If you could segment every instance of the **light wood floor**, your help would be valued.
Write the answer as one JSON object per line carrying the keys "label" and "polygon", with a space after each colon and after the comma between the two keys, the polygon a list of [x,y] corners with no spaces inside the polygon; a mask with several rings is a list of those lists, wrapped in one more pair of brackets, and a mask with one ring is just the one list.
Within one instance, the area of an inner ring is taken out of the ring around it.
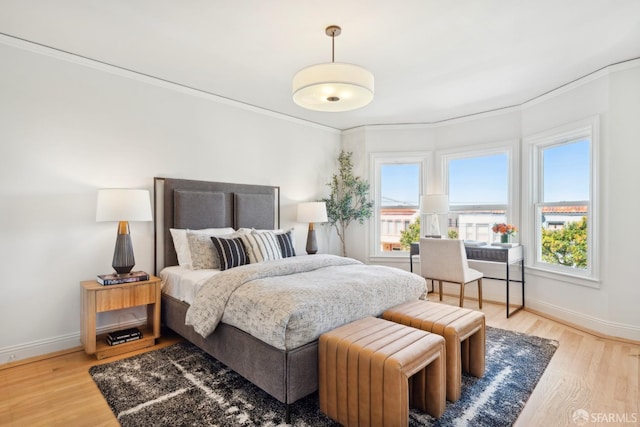
{"label": "light wood floor", "polygon": [[[516,423],[516,426],[577,426],[572,420],[573,411],[583,409],[589,413],[590,419],[586,426],[640,425],[639,391],[640,375],[640,346],[614,340],[603,339],[523,310],[506,319],[504,305],[485,303],[482,311],[486,314],[488,325],[558,340],[560,344],[558,349]],[[118,426],[116,419],[87,372],[90,366],[117,360],[113,358],[98,361],[79,351],[0,370],[0,426]],[[154,349],[180,341],[178,337],[165,333]],[[477,301],[465,300],[466,308],[477,308]],[[457,298],[445,296],[445,303],[457,305]],[[143,351],[121,356],[126,357]]]}

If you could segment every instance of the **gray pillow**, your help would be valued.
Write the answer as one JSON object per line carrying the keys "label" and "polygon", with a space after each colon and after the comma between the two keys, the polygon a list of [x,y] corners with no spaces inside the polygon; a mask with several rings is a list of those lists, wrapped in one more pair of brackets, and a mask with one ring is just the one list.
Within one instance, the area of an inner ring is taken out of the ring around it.
{"label": "gray pillow", "polygon": [[[203,234],[192,232],[188,230],[187,233],[187,238],[191,255],[192,268],[195,270],[202,269],[220,269],[220,259],[211,239],[211,234]],[[235,237],[234,233],[229,234],[225,234],[224,237]]]}

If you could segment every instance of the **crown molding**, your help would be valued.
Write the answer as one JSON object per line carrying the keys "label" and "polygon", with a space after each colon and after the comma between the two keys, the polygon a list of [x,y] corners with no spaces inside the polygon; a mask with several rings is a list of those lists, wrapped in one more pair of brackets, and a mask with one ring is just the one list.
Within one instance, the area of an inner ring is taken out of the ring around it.
{"label": "crown molding", "polygon": [[217,103],[263,115],[295,123],[336,134],[340,134],[341,130],[321,124],[298,118],[239,101],[175,82],[114,65],[101,61],[48,46],[2,33],[0,33],[0,44],[28,51],[97,70],[166,89],[176,92],[205,99]]}
{"label": "crown molding", "polygon": [[6,34],[0,32],[0,43],[9,46],[62,60],[116,75],[189,95],[198,97],[229,106],[337,134],[349,134],[362,129],[391,130],[422,129],[430,129],[462,123],[521,111],[575,89],[612,73],[640,67],[640,58],[635,58],[608,65],[519,104],[447,119],[432,122],[418,123],[375,124],[358,126],[342,130],[270,110],[181,84],[149,75],[69,52]]}

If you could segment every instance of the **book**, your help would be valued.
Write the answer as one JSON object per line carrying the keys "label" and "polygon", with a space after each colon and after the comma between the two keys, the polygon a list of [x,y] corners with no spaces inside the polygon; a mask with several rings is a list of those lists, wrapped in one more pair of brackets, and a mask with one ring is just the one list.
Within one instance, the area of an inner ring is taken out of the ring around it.
{"label": "book", "polygon": [[135,271],[130,273],[118,274],[113,274],[97,275],[97,282],[102,285],[112,285],[125,283],[129,283],[149,280],[149,276],[146,272],[142,271]]}
{"label": "book", "polygon": [[133,336],[128,338],[116,340],[112,340],[107,337],[106,342],[107,340],[107,344],[111,346],[120,344],[130,342],[141,339],[143,335],[138,335],[140,336]]}
{"label": "book", "polygon": [[113,340],[117,340],[124,339],[136,336],[141,336],[142,332],[137,328],[130,328],[126,329],[117,331],[113,331],[107,334],[107,337]]}

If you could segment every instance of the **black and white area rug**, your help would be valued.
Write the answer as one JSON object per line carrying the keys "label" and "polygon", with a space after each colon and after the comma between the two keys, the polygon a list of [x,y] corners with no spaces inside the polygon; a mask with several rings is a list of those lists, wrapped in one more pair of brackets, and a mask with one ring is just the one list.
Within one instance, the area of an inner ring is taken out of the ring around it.
{"label": "black and white area rug", "polygon": [[[217,361],[189,343],[179,343],[168,347],[111,363],[94,366],[89,371],[122,426],[284,426],[285,406]],[[410,426],[509,426],[514,423],[558,346],[556,341],[494,328],[487,327],[486,370],[483,379],[464,375],[461,398],[455,403],[448,402],[443,416],[437,420],[428,415],[412,409],[410,413]],[[291,426],[337,426],[318,410],[318,395],[315,393],[291,405]]]}

